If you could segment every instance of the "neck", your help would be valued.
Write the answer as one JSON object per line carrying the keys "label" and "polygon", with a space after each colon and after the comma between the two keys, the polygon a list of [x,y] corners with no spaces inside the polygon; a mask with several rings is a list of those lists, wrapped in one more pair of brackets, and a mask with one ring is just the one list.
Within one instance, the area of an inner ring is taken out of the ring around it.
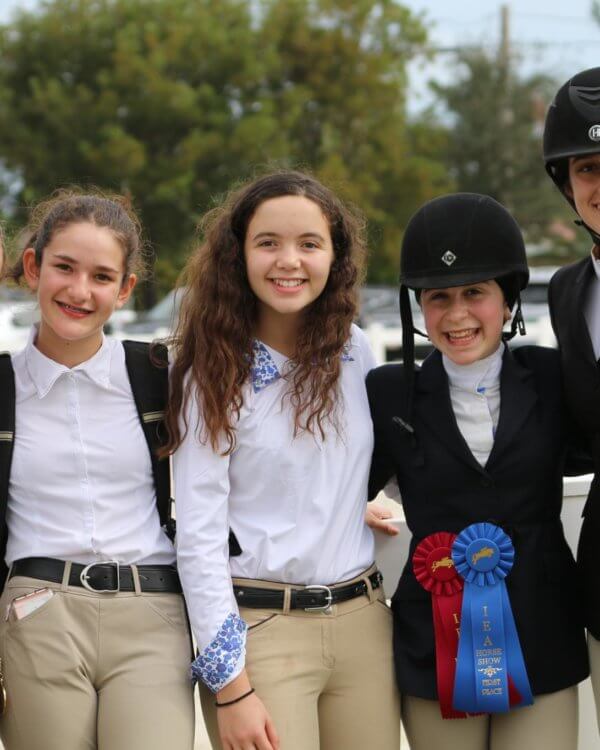
{"label": "neck", "polygon": [[300,326],[300,315],[280,314],[270,309],[260,311],[258,320],[255,329],[255,336],[267,345],[277,351],[289,358],[293,358],[295,353],[298,334]]}
{"label": "neck", "polygon": [[76,341],[68,341],[60,338],[41,321],[35,343],[36,348],[43,354],[50,359],[69,368],[72,368],[90,359],[100,348],[102,344],[102,333],[100,332],[82,340]]}

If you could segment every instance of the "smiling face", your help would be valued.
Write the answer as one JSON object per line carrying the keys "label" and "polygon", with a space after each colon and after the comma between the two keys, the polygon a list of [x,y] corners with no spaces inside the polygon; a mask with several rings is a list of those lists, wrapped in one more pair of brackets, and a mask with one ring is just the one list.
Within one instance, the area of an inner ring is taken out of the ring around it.
{"label": "smiling face", "polygon": [[569,184],[565,189],[568,195],[573,198],[577,212],[583,221],[596,232],[600,232],[600,153],[579,157],[570,157],[569,162]]}
{"label": "smiling face", "polygon": [[124,256],[122,247],[111,230],[88,222],[72,223],[55,232],[43,250],[41,266],[37,266],[34,248],[28,248],[23,255],[24,274],[29,287],[37,293],[41,316],[36,345],[47,356],[70,367],[86,360],[99,349],[102,339],[102,328],[114,310],[127,302],[137,279],[133,273],[124,278]]}
{"label": "smiling face", "polygon": [[328,221],[317,204],[311,200],[302,196],[288,195],[267,200],[260,204],[249,222],[245,237],[244,248],[247,275],[250,286],[258,300],[258,334],[261,339],[278,338],[277,329],[284,325],[289,331],[290,324],[297,325],[303,310],[319,297],[326,285],[334,255],[333,246]]}
{"label": "smiling face", "polygon": [[433,345],[455,363],[459,365],[467,365],[491,355],[500,345],[503,325],[511,316],[500,287],[493,279],[468,285],[438,289],[423,290],[420,300],[428,335]]}

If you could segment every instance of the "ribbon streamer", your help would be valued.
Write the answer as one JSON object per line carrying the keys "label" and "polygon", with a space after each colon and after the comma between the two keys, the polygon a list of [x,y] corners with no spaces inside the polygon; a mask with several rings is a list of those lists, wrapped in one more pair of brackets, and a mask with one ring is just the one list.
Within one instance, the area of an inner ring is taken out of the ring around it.
{"label": "ribbon streamer", "polygon": [[505,582],[514,562],[514,548],[510,539],[502,529],[490,523],[477,523],[466,528],[456,537],[452,549],[452,558],[458,573],[464,578],[464,590],[453,702],[455,710],[492,713],[508,711],[513,705],[523,706],[533,704],[533,699]]}
{"label": "ribbon streamer", "polygon": [[466,718],[466,713],[454,710],[452,706],[453,688],[455,675],[462,597],[463,581],[458,575],[451,556],[451,549],[456,536],[446,532],[440,532],[428,536],[419,543],[412,556],[413,570],[418,581],[431,595],[435,641],[437,688],[442,718]]}

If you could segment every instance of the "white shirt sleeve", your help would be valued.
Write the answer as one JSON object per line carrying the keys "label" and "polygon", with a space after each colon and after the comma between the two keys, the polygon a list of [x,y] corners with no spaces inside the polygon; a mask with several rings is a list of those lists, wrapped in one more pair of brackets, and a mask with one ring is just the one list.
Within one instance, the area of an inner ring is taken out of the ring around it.
{"label": "white shirt sleeve", "polygon": [[201,679],[214,693],[232,680],[243,670],[245,659],[246,625],[240,617],[233,591],[229,567],[229,550],[228,543],[229,457],[212,450],[210,441],[204,442],[199,435],[198,425],[200,419],[197,398],[190,396],[186,411],[188,431],[181,445],[175,453],[173,462],[176,499],[177,532],[176,541],[178,568],[187,605],[192,629],[198,646],[199,655],[192,665],[192,674],[195,679]]}

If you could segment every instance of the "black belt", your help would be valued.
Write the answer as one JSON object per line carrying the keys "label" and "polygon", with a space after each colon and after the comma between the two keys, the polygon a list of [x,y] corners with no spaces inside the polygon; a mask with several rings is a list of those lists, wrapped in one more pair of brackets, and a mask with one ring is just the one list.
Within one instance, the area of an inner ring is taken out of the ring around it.
{"label": "black belt", "polygon": [[[69,586],[79,586],[98,593],[135,592],[132,569],[129,565],[121,565],[115,561],[104,561],[86,565],[72,563],[68,582]],[[138,565],[137,567],[141,592],[181,593],[182,589],[177,571],[173,566],[163,565]],[[9,577],[22,576],[58,583],[62,582],[66,562],[57,559],[38,557],[33,557],[14,561]]]}
{"label": "black belt", "polygon": [[[325,611],[332,605],[346,601],[369,593],[367,583],[362,579],[350,584],[337,586],[309,585],[302,588],[291,587],[290,598],[290,609],[303,609],[307,611]],[[252,608],[283,609],[284,603],[285,591],[238,585],[234,585],[234,594],[239,605]],[[372,590],[380,589],[383,579],[382,575],[378,570],[368,576]]]}

